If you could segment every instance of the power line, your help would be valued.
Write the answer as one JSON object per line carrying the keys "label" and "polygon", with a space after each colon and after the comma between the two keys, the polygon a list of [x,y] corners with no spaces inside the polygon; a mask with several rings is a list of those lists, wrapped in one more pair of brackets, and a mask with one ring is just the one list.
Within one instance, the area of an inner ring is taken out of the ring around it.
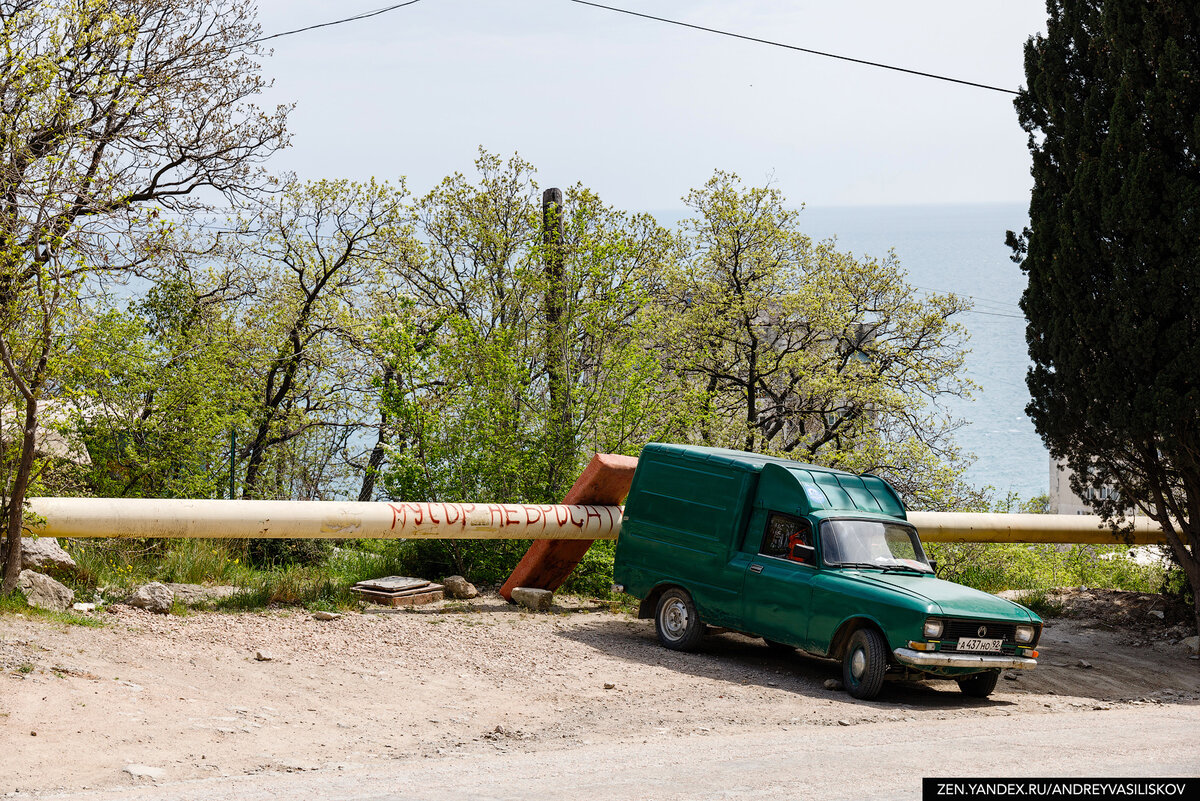
{"label": "power line", "polygon": [[349,22],[362,20],[383,14],[422,1],[420,0],[410,0],[400,3],[349,17],[312,25],[301,28],[269,35],[242,43],[242,46],[259,43],[316,29],[333,26]]}
{"label": "power line", "polygon": [[569,0],[571,2],[610,11],[731,37],[815,55],[948,82],[1015,95],[1020,93],[1013,90],[956,78],[896,66],[817,50],[698,25],[620,8],[613,7],[585,0]]}

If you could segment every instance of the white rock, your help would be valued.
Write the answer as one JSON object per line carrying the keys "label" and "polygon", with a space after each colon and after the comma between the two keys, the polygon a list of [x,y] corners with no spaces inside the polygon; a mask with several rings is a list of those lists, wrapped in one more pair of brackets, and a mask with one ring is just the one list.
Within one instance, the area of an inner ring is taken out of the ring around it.
{"label": "white rock", "polygon": [[122,769],[133,777],[157,779],[162,778],[166,775],[165,769],[137,764],[131,764],[126,766]]}
{"label": "white rock", "polygon": [[74,592],[49,576],[30,570],[22,570],[19,576],[18,585],[30,606],[49,610],[62,612],[70,608],[74,600]]}
{"label": "white rock", "polygon": [[467,581],[464,577],[458,575],[454,575],[446,578],[443,582],[445,593],[450,597],[456,599],[469,599],[477,597],[479,593],[476,587]]}
{"label": "white rock", "polygon": [[90,612],[96,609],[96,603],[75,603],[72,607],[73,611],[84,612]]}
{"label": "white rock", "polygon": [[312,617],[317,620],[322,621],[328,621],[335,620],[341,617],[341,614],[325,611],[318,611],[313,613]]}
{"label": "white rock", "polygon": [[1200,654],[1200,635],[1196,636],[1192,636],[1181,640],[1180,644],[1184,646],[1191,654]]}
{"label": "white rock", "polygon": [[138,588],[128,602],[133,606],[145,609],[148,611],[160,614],[166,614],[170,611],[174,598],[173,590],[159,582],[152,582]]}
{"label": "white rock", "polygon": [[1165,612],[1161,610],[1150,610],[1147,614],[1157,618],[1162,621],[1165,617]]}
{"label": "white rock", "polygon": [[550,609],[553,601],[553,592],[544,589],[519,587],[512,589],[512,601],[521,606],[534,611],[545,611]]}
{"label": "white rock", "polygon": [[275,658],[271,653],[265,650],[260,650],[255,651],[255,659],[258,661],[271,661]]}
{"label": "white rock", "polygon": [[72,574],[77,572],[78,568],[72,557],[64,550],[60,546],[57,539],[52,537],[22,537],[22,568],[43,572],[58,572]]}

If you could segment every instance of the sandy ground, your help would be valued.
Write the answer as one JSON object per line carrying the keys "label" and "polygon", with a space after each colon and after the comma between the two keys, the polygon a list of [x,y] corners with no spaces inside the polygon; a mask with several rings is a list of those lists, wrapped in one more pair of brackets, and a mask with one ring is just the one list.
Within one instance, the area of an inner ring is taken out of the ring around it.
{"label": "sandy ground", "polygon": [[[889,684],[876,702],[860,702],[823,684],[841,673],[836,663],[799,656],[775,656],[759,641],[727,633],[706,638],[702,652],[680,655],[657,646],[651,622],[566,598],[552,613],[528,614],[488,595],[472,602],[449,602],[396,613],[349,614],[321,622],[300,611],[163,617],[123,606],[102,613],[110,625],[97,629],[53,624],[11,616],[0,618],[0,793],[30,798],[97,789],[110,797],[156,798],[153,784],[235,777],[261,782],[283,774],[319,774],[530,758],[548,764],[601,749],[613,759],[624,750],[700,741],[720,753],[724,740],[768,739],[786,731],[853,741],[853,732],[889,731],[902,740],[905,727],[941,721],[988,730],[1017,718],[1021,730],[1049,731],[1067,722],[1086,731],[1090,720],[1121,715],[1121,728],[1159,717],[1200,721],[1200,663],[1166,640],[1140,645],[1089,620],[1052,620],[1043,635],[1039,669],[1002,680],[996,694],[984,701],[963,697],[953,683]],[[153,768],[158,778],[135,777],[125,770],[133,764]]]}

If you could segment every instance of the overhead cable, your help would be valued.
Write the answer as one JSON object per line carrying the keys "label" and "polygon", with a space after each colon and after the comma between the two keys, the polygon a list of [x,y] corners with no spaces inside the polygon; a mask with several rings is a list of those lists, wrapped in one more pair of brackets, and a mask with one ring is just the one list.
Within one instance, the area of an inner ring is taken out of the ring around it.
{"label": "overhead cable", "polygon": [[810,54],[899,72],[998,92],[1016,95],[1018,91],[1009,89],[947,76],[831,53],[704,26],[605,5],[587,0],[568,0],[571,2],[618,13],[634,16],[693,29]]}

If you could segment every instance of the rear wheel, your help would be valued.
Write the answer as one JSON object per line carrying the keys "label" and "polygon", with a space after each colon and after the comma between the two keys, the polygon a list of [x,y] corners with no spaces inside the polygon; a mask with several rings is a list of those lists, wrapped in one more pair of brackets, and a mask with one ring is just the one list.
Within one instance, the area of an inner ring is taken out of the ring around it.
{"label": "rear wheel", "polygon": [[873,628],[860,628],[851,636],[843,660],[843,683],[848,693],[857,699],[868,700],[877,696],[881,688],[887,665],[887,647],[883,636]]}
{"label": "rear wheel", "polygon": [[988,671],[969,675],[957,680],[960,690],[966,695],[978,698],[985,698],[993,692],[1000,676],[1000,671]]}
{"label": "rear wheel", "polygon": [[656,609],[655,619],[657,636],[664,647],[674,650],[687,651],[694,650],[703,636],[704,628],[690,594],[679,588],[672,588],[665,591],[659,599]]}

